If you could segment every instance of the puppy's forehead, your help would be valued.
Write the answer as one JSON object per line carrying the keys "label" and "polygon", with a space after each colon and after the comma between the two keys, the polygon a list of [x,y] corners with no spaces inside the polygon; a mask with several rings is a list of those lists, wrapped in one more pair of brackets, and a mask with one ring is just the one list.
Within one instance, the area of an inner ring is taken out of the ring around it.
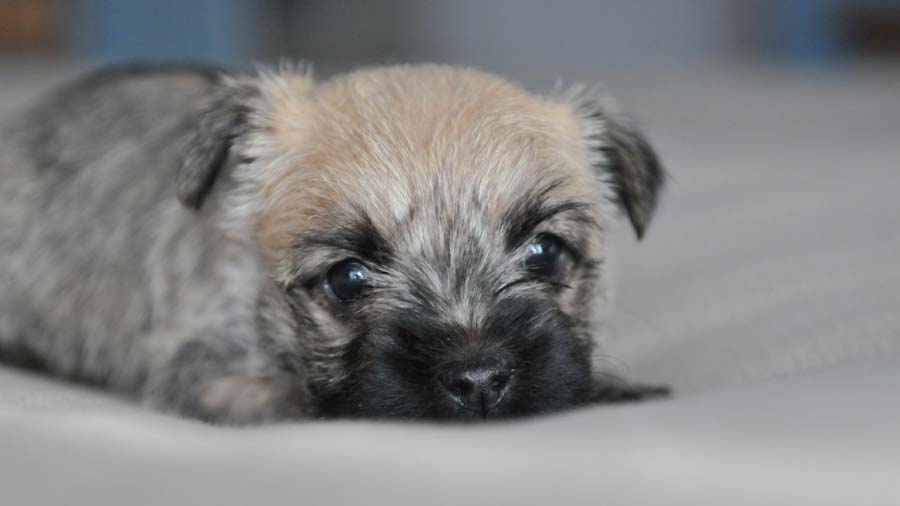
{"label": "puppy's forehead", "polygon": [[[262,182],[266,202],[261,223],[262,238],[275,250],[286,248],[296,233],[362,212],[378,230],[388,231],[415,212],[436,208],[483,215],[479,218],[495,224],[520,197],[539,185],[556,182],[556,193],[587,202],[595,200],[595,185],[589,169],[585,149],[570,109],[562,103],[533,96],[499,78],[468,69],[439,66],[399,66],[357,72],[329,81],[304,94],[271,94],[269,134],[276,161]],[[460,205],[472,201],[478,206]]]}

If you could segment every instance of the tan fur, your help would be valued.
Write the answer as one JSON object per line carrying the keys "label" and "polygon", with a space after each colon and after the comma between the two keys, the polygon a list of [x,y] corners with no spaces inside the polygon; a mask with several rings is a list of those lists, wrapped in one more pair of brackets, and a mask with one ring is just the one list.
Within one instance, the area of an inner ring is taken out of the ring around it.
{"label": "tan fur", "polygon": [[358,71],[315,86],[309,78],[296,73],[266,76],[260,86],[266,115],[256,120],[263,123],[259,142],[276,144],[259,150],[262,156],[279,158],[255,164],[268,172],[257,175],[263,196],[258,215],[259,237],[269,258],[277,263],[285,262],[292,239],[333,210],[362,204],[374,223],[386,236],[407,211],[414,197],[426,194],[432,182],[439,179],[443,193],[451,199],[473,191],[488,211],[488,219],[499,220],[508,203],[538,182],[564,178],[563,193],[595,202],[597,191],[582,137],[571,109],[563,102],[536,97],[501,79],[470,69],[430,65],[389,67]]}

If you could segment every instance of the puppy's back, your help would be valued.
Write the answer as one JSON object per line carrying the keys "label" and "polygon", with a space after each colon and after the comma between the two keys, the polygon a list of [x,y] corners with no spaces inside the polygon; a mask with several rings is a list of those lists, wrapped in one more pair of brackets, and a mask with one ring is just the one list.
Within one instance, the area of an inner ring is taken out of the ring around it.
{"label": "puppy's back", "polygon": [[[140,65],[108,68],[61,87],[5,123],[0,141],[0,287],[0,359],[34,362],[57,373],[107,383],[114,362],[127,363],[132,337],[147,329],[161,311],[150,279],[154,278],[152,255],[161,255],[158,239],[173,236],[187,226],[184,219],[170,219],[177,210],[174,182],[179,147],[195,114],[218,80],[214,68]],[[120,379],[112,383],[136,381]]]}
{"label": "puppy's back", "polygon": [[184,120],[209,93],[216,81],[216,71],[206,67],[132,65],[106,68],[83,77],[51,92],[6,124],[3,132],[4,148],[16,150],[43,176],[50,172],[76,167],[90,168],[92,162],[104,156],[118,144],[129,142],[144,142],[162,129]]}

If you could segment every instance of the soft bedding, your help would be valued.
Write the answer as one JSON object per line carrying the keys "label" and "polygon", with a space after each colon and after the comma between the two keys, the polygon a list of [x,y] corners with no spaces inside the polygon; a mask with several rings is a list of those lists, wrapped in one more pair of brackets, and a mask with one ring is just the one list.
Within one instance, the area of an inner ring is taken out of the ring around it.
{"label": "soft bedding", "polygon": [[[645,240],[636,244],[623,224],[616,237],[616,301],[601,351],[610,370],[641,381],[668,383],[677,390],[673,399],[651,403],[593,408],[546,418],[485,426],[455,426],[360,422],[318,422],[244,429],[218,428],[148,412],[119,398],[0,366],[0,504],[46,504],[413,504],[800,505],[897,504],[900,497],[900,232],[900,99],[897,73],[862,68],[828,79],[780,72],[739,71],[610,83],[643,121],[673,173],[663,205]],[[15,76],[0,91],[0,110],[8,110],[32,92],[25,77]]]}

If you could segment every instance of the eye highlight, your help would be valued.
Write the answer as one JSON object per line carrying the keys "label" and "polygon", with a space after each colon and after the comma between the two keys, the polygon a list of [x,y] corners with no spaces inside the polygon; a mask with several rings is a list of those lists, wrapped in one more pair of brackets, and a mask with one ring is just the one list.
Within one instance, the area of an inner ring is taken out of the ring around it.
{"label": "eye highlight", "polygon": [[526,255],[524,263],[526,269],[535,274],[546,277],[554,277],[560,274],[562,270],[565,247],[561,239],[551,234],[540,234],[525,245]]}
{"label": "eye highlight", "polygon": [[331,292],[338,301],[345,303],[349,303],[359,299],[368,285],[370,276],[370,271],[363,263],[355,259],[348,259],[334,265],[327,273],[325,277],[325,281],[326,289]]}

